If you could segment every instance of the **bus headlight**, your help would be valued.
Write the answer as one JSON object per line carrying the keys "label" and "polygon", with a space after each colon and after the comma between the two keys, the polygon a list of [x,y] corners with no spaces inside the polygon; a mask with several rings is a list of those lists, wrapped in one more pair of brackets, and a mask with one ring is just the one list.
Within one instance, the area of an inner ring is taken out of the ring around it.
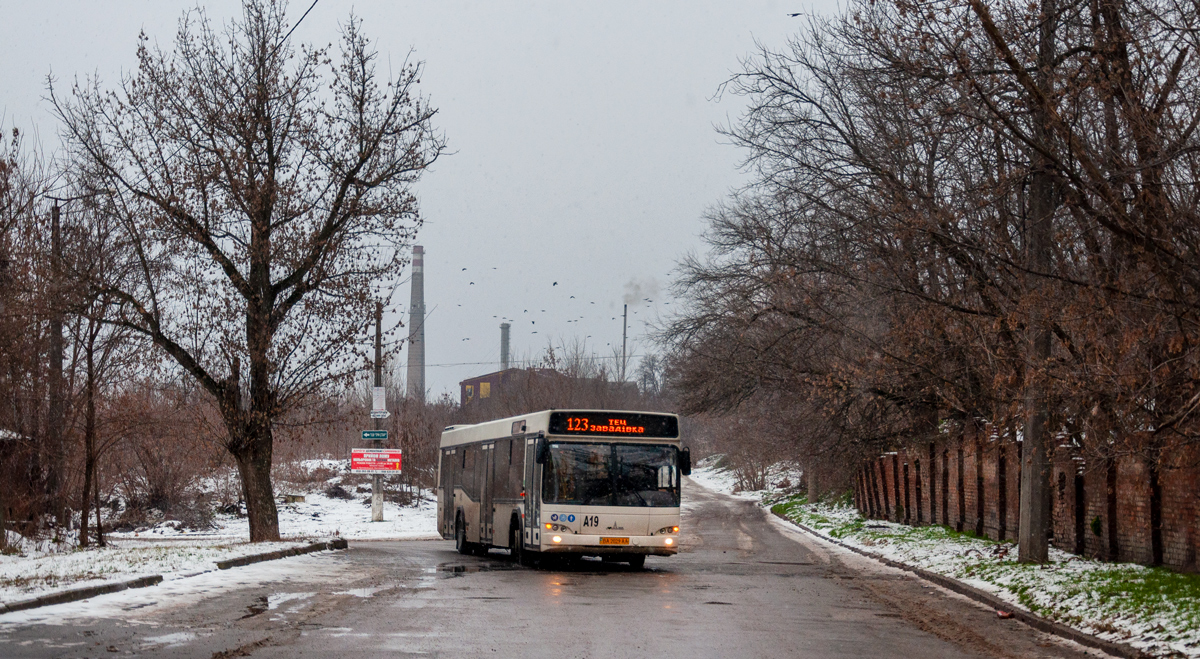
{"label": "bus headlight", "polygon": [[668,546],[669,546],[673,544],[673,538],[668,537],[664,540],[664,544]]}
{"label": "bus headlight", "polygon": [[552,541],[555,543],[561,543],[562,541],[562,537],[557,535],[556,535],[552,537]]}
{"label": "bus headlight", "polygon": [[669,526],[659,529],[656,533],[656,535],[671,534],[679,534],[679,526]]}

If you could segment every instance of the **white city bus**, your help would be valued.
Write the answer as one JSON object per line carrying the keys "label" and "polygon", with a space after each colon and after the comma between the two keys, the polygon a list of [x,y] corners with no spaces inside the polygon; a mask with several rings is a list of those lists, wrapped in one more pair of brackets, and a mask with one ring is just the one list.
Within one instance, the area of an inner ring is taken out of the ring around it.
{"label": "white city bus", "polygon": [[444,539],[454,538],[460,553],[484,555],[490,547],[509,548],[512,556],[527,564],[537,555],[596,556],[641,567],[647,555],[670,556],[678,551],[680,516],[680,476],[690,473],[690,454],[680,446],[678,417],[672,414],[593,410],[551,410],[472,425],[447,427],[441,438],[437,492],[439,529]]}

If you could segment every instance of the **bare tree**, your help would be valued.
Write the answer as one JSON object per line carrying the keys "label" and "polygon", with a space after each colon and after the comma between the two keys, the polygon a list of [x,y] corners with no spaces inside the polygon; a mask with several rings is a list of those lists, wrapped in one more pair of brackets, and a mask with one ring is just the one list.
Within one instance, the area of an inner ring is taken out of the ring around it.
{"label": "bare tree", "polygon": [[1010,432],[1026,427],[1022,518],[1022,559],[1043,561],[1048,518],[1047,437],[1061,432],[1100,458],[1139,454],[1146,459],[1154,492],[1159,456],[1170,447],[1196,441],[1200,391],[1200,298],[1196,128],[1200,127],[1199,5],[1146,0],[1091,3],[933,2],[853,2],[841,16],[812,19],[785,49],[759,52],[727,88],[748,98],[749,111],[725,133],[745,150],[753,183],[710,213],[710,255],[685,261],[675,287],[690,304],[661,334],[671,345],[669,380],[688,410],[727,413],[761,398],[791,392],[834,426],[827,442],[839,442],[847,459],[933,438],[946,423],[968,424],[981,417]]}
{"label": "bare tree", "polygon": [[49,173],[35,150],[29,148],[19,130],[13,127],[10,133],[0,137],[0,431],[4,438],[0,443],[0,477],[6,485],[0,489],[0,547],[6,543],[9,526],[17,522],[26,523],[26,533],[41,524],[41,514],[50,508],[52,495],[43,465],[51,464],[53,457],[43,438],[47,368],[44,361],[47,333],[44,321],[47,298],[43,293],[48,280],[47,239],[47,218],[42,202],[50,181]]}
{"label": "bare tree", "polygon": [[75,162],[87,180],[110,191],[114,210],[121,222],[120,237],[135,257],[135,279],[126,282],[92,281],[88,284],[117,301],[112,321],[147,337],[201,385],[218,406],[227,432],[226,447],[239,468],[253,542],[280,537],[270,478],[273,422],[292,406],[330,382],[354,372],[366,359],[358,348],[379,288],[399,275],[405,250],[420,222],[412,186],[445,146],[430,124],[435,111],[415,93],[421,66],[405,62],[394,79],[381,81],[376,71],[377,55],[354,16],[344,25],[338,55],[292,42],[283,1],[246,0],[242,18],[218,33],[200,9],[183,16],[173,52],[161,52],[142,34],[138,47],[139,68],[109,91],[96,80],[76,83],[67,98],[51,83],[51,96]]}

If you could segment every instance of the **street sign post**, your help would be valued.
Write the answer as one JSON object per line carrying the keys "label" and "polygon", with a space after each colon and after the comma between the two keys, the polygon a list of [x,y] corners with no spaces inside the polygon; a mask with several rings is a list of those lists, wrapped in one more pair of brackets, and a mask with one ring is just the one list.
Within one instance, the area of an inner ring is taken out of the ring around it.
{"label": "street sign post", "polygon": [[377,440],[382,441],[386,441],[388,438],[388,430],[362,430],[361,433],[362,440],[367,441]]}
{"label": "street sign post", "polygon": [[398,449],[354,448],[351,455],[351,472],[362,474],[377,474],[381,475],[401,473],[402,457],[402,451]]}

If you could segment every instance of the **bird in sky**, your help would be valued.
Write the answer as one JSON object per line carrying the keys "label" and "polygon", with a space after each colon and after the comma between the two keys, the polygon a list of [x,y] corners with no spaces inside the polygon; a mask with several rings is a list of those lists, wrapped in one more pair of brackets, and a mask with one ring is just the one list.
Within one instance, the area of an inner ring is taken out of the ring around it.
{"label": "bird in sky", "polygon": [[523,313],[528,313],[528,311],[526,308],[524,311],[523,309]]}
{"label": "bird in sky", "polygon": [[470,339],[468,338],[463,338],[462,341],[466,341]]}
{"label": "bird in sky", "polygon": [[531,321],[531,324],[536,324],[536,321]]}
{"label": "bird in sky", "polygon": [[571,295],[573,296],[570,296],[570,299],[575,299],[575,296]]}
{"label": "bird in sky", "polygon": [[469,282],[469,285],[475,285],[475,282]]}
{"label": "bird in sky", "polygon": [[558,284],[558,282],[556,281],[554,282],[553,282],[552,286],[557,286]]}
{"label": "bird in sky", "polygon": [[593,305],[596,303],[593,301],[591,302],[589,303]]}
{"label": "bird in sky", "polygon": [[536,331],[532,331],[534,332],[530,332],[534,334],[539,333]]}
{"label": "bird in sky", "polygon": [[463,269],[462,267],[462,271],[466,271],[468,269],[464,267]]}

